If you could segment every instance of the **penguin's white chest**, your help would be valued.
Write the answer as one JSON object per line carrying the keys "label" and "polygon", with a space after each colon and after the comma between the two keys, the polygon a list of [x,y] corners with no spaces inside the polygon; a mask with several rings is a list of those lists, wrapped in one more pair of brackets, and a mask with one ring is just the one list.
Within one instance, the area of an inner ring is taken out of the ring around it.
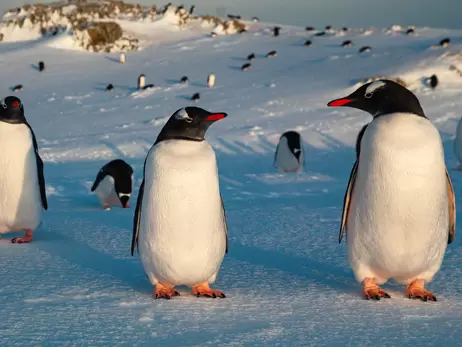
{"label": "penguin's white chest", "polygon": [[139,240],[139,251],[141,260],[146,272],[153,283],[159,282],[172,285],[193,285],[207,281],[213,282],[225,253],[226,241],[215,154],[213,150],[206,141],[199,142],[180,140],[168,140],[159,143],[151,149],[146,162],[144,194],[142,204]]}
{"label": "penguin's white chest", "polygon": [[301,172],[303,169],[303,157],[304,155],[302,146],[299,150],[300,154],[299,160],[290,149],[286,138],[284,136],[280,141],[276,154],[275,159],[275,164],[277,168],[280,172]]}
{"label": "penguin's white chest", "polygon": [[430,281],[441,265],[448,238],[448,201],[444,157],[441,139],[437,130],[427,119],[408,114],[394,114],[376,118],[368,126],[362,140],[358,172],[351,199],[351,204],[347,226],[347,240],[349,252],[349,259],[358,281],[362,281],[366,277],[375,277],[380,285],[390,277],[405,285],[416,278]]}
{"label": "penguin's white chest", "polygon": [[107,175],[99,184],[97,188],[95,189],[95,193],[98,197],[101,203],[104,204],[114,205],[121,204],[114,187],[114,179],[111,175]]}
{"label": "penguin's white chest", "polygon": [[0,233],[19,231],[26,229],[36,229],[41,222],[42,210],[35,153],[32,140],[32,136],[28,127],[23,124],[8,124],[0,121]]}

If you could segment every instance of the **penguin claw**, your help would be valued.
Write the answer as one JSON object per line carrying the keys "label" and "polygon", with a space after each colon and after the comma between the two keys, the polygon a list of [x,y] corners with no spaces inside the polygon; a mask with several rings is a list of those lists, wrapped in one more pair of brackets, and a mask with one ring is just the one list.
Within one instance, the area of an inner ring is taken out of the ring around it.
{"label": "penguin claw", "polygon": [[204,284],[194,287],[192,291],[195,296],[197,297],[204,296],[204,297],[216,299],[217,298],[226,298],[225,294],[218,290],[215,290],[209,287],[208,283]]}
{"label": "penguin claw", "polygon": [[367,278],[365,278],[363,282],[364,286],[363,295],[366,300],[375,299],[375,300],[379,300],[382,298],[391,298],[391,296],[380,288],[375,282],[375,279]]}
{"label": "penguin claw", "polygon": [[177,291],[173,289],[164,287],[164,286],[158,284],[156,287],[154,294],[154,299],[163,299],[170,300],[172,296],[173,297],[180,296],[180,293]]}
{"label": "penguin claw", "polygon": [[435,295],[427,291],[423,288],[412,287],[412,284],[406,291],[406,296],[410,299],[419,299],[424,302],[431,301],[437,301],[437,299]]}
{"label": "penguin claw", "polygon": [[12,239],[11,242],[11,243],[15,244],[19,244],[28,243],[32,241],[32,231],[30,230],[26,230],[24,237],[17,237]]}

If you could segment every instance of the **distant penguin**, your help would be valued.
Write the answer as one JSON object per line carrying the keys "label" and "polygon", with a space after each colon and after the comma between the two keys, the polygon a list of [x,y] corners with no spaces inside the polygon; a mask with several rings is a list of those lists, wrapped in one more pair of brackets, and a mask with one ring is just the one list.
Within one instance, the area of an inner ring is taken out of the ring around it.
{"label": "distant penguin", "polygon": [[209,35],[213,38],[214,38],[218,35],[214,32],[213,32]]}
{"label": "distant penguin", "polygon": [[359,53],[371,52],[370,51],[372,50],[370,46],[364,46],[360,48]]}
{"label": "distant penguin", "polygon": [[280,32],[280,30],[281,28],[277,26],[273,28],[273,34],[275,37],[279,36]]}
{"label": "distant penguin", "polygon": [[347,40],[342,43],[342,47],[349,47],[353,45],[352,41],[351,40]]}
{"label": "distant penguin", "polygon": [[252,21],[255,22],[259,22],[259,18],[257,17],[252,17]]}
{"label": "distant penguin", "polygon": [[191,98],[191,101],[197,102],[200,101],[200,95],[199,93],[195,93]]}
{"label": "distant penguin", "polygon": [[207,84],[208,88],[214,88],[215,82],[215,75],[213,74],[209,74],[207,80]]}
{"label": "distant penguin", "polygon": [[242,71],[247,71],[251,69],[252,67],[253,66],[249,63],[245,63],[247,64],[243,64],[241,68]]}
{"label": "distant penguin", "polygon": [[315,33],[314,36],[317,37],[325,36],[326,34],[326,32],[325,31],[322,31]]}
{"label": "distant penguin", "polygon": [[312,26],[308,26],[304,29],[307,31],[313,31],[316,29]]}
{"label": "distant penguin", "polygon": [[196,5],[192,5],[190,8],[189,13],[191,15],[193,15],[194,14],[195,6]]}
{"label": "distant penguin", "polygon": [[38,64],[39,71],[42,72],[45,70],[45,65],[43,61],[40,61]]}
{"label": "distant penguin", "polygon": [[249,55],[248,54],[247,60],[250,61],[254,61],[255,59],[255,54],[253,53]]}
{"label": "distant penguin", "polygon": [[273,50],[274,51],[270,51],[266,56],[268,58],[275,57],[277,55],[277,51]]}
{"label": "distant penguin", "polygon": [[325,25],[325,30],[328,31],[332,29],[332,26],[331,25],[327,25],[326,27]]}
{"label": "distant penguin", "polygon": [[431,75],[433,76],[430,76],[427,80],[429,86],[433,89],[435,89],[438,85],[438,79],[436,75]]}
{"label": "distant penguin", "polygon": [[121,53],[119,58],[119,62],[122,64],[125,64],[126,62],[126,57],[125,53]]}
{"label": "distant penguin", "polygon": [[142,265],[151,283],[155,286],[154,299],[167,298],[180,295],[173,287],[184,285],[192,288],[193,295],[213,298],[226,296],[220,291],[210,288],[210,284],[214,283],[225,255],[228,251],[228,233],[224,205],[220,193],[218,173],[215,152],[205,139],[206,130],[214,123],[226,117],[227,113],[212,113],[197,107],[186,107],[175,112],[166,123],[148,153],[144,163],[143,180],[140,187],[135,210],[131,254],[137,249]]}
{"label": "distant penguin", "polygon": [[280,136],[279,142],[276,149],[274,160],[274,166],[281,172],[299,172],[303,171],[304,163],[304,154],[303,141],[301,136],[298,132],[292,131],[287,131]]}
{"label": "distant penguin", "polygon": [[0,234],[11,232],[25,232],[24,237],[12,238],[11,243],[27,243],[32,241],[33,231],[41,225],[42,212],[48,208],[45,183],[43,162],[39,154],[37,141],[34,132],[24,116],[24,108],[20,99],[13,96],[9,96],[0,101],[0,148],[3,148],[0,152]]}
{"label": "distant penguin", "polygon": [[181,84],[185,84],[189,82],[189,80],[187,76],[183,76],[180,81]]}
{"label": "distant penguin", "polygon": [[445,38],[441,40],[439,44],[440,46],[445,47],[449,46],[450,42],[451,42],[450,38]]}
{"label": "distant penguin", "polygon": [[455,138],[453,144],[453,149],[459,164],[457,168],[454,170],[461,171],[462,171],[462,118],[460,118],[456,130]]}
{"label": "distant penguin", "polygon": [[247,29],[243,28],[241,29],[239,29],[238,32],[239,34],[243,34],[243,33],[247,32]]}
{"label": "distant penguin", "polygon": [[100,202],[103,206],[105,210],[110,210],[110,205],[120,205],[124,208],[129,208],[129,201],[132,193],[134,172],[132,167],[122,159],[115,159],[104,165],[99,171],[92,187],[91,188],[91,192],[95,192]]}
{"label": "distant penguin", "polygon": [[145,86],[146,76],[144,74],[140,74],[138,78],[137,85],[138,83],[138,88],[139,90],[144,88]]}
{"label": "distant penguin", "polygon": [[342,31],[347,32],[349,30],[348,27],[344,27],[343,26]]}
{"label": "distant penguin", "polygon": [[108,84],[106,88],[106,91],[113,91],[114,89],[114,88],[113,84]]}
{"label": "distant penguin", "polygon": [[406,34],[408,35],[412,35],[415,34],[415,30],[413,28],[409,28],[406,30]]}
{"label": "distant penguin", "polygon": [[23,85],[21,84],[19,84],[17,85],[13,87],[12,86],[12,91],[17,92],[21,91],[23,89]]}
{"label": "distant penguin", "polygon": [[443,146],[439,131],[425,115],[417,97],[409,90],[397,83],[390,80],[381,79],[365,84],[348,96],[328,102],[329,107],[349,107],[362,110],[372,115],[373,119],[360,133],[357,159],[352,169],[344,200],[344,204],[339,236],[339,242],[346,230],[349,261],[357,281],[363,284],[363,296],[368,299],[390,298],[379,286],[391,278],[407,287],[405,294],[407,298],[436,301],[435,295],[425,289],[426,282],[430,282],[441,266],[447,245],[454,240],[456,215],[454,190],[445,163]]}
{"label": "distant penguin", "polygon": [[304,46],[311,46],[312,45],[312,41],[311,40],[307,40],[304,42]]}
{"label": "distant penguin", "polygon": [[146,85],[141,89],[145,90],[154,88],[156,86],[153,84],[148,84]]}

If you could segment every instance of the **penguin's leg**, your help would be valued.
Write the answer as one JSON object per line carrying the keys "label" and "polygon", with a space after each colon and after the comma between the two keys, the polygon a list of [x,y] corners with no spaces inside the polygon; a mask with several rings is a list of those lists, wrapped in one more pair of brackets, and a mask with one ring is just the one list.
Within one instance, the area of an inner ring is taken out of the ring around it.
{"label": "penguin's leg", "polygon": [[111,210],[110,205],[108,203],[104,203],[103,207],[105,211],[106,210]]}
{"label": "penguin's leg", "polygon": [[381,297],[388,298],[390,298],[390,295],[381,289],[376,283],[375,279],[373,278],[365,278],[362,283],[364,287],[363,292],[364,298],[368,300],[373,299],[380,300]]}
{"label": "penguin's leg", "polygon": [[198,297],[203,296],[213,298],[218,298],[216,297],[225,298],[225,294],[218,290],[211,289],[208,282],[204,282],[192,287],[192,293]]}
{"label": "penguin's leg", "polygon": [[179,292],[168,286],[164,285],[159,282],[157,282],[153,296],[155,299],[159,299],[163,298],[168,300],[169,299],[173,296],[180,296]]}
{"label": "penguin's leg", "polygon": [[429,300],[432,301],[437,301],[436,296],[433,294],[425,290],[424,285],[425,281],[422,279],[416,279],[408,286],[406,292],[405,291],[406,296],[410,299],[416,299],[418,298],[425,302]]}
{"label": "penguin's leg", "polygon": [[24,237],[17,237],[12,239],[11,242],[12,243],[17,243],[19,244],[24,243],[28,243],[32,241],[32,237],[33,233],[32,229],[27,229],[26,228]]}

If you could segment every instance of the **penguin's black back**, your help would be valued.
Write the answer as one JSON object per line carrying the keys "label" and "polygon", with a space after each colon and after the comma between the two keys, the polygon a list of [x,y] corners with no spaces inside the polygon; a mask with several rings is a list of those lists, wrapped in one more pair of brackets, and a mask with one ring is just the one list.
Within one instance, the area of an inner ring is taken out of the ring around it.
{"label": "penguin's black back", "polygon": [[295,131],[288,131],[284,133],[283,133],[281,137],[282,138],[283,137],[287,138],[288,146],[291,152],[294,152],[295,149],[301,149],[301,137],[299,133]]}
{"label": "penguin's black back", "polygon": [[109,175],[114,179],[116,190],[117,192],[130,193],[132,192],[132,181],[131,177],[134,171],[132,167],[122,159],[115,159],[106,164],[102,167],[98,173],[97,177],[91,189],[92,193],[94,191],[105,177]]}

